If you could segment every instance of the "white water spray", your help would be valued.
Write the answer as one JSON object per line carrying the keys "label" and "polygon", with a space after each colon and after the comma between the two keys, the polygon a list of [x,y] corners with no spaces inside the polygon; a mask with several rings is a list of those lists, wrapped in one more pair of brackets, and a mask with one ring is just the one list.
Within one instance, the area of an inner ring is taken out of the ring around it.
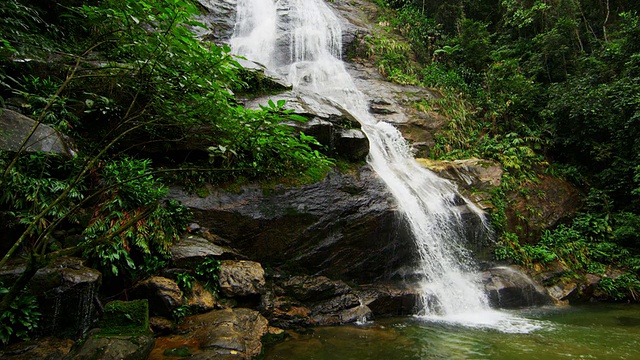
{"label": "white water spray", "polygon": [[[357,118],[370,142],[369,164],[384,181],[394,196],[403,215],[415,238],[420,260],[416,271],[422,292],[422,307],[418,315],[432,320],[449,322],[472,326],[499,328],[504,331],[531,331],[530,327],[518,324],[521,320],[490,309],[469,255],[464,246],[464,232],[459,195],[454,185],[420,166],[414,159],[407,143],[398,130],[388,123],[378,122],[369,114],[365,97],[356,87],[341,60],[341,31],[338,19],[322,0],[239,0],[235,33],[230,42],[235,53],[261,63],[271,70],[287,77],[297,91],[315,92],[339,104]],[[473,212],[482,219],[480,212],[474,205],[465,200],[464,210]]]}

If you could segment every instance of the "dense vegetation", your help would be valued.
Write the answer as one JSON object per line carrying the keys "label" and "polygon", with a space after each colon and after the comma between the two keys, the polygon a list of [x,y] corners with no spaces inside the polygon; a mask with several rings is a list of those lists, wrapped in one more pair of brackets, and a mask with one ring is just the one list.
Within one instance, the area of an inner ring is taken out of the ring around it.
{"label": "dense vegetation", "polygon": [[[580,277],[587,273],[603,276],[599,290],[618,300],[640,300],[640,26],[640,3],[624,0],[443,0],[379,0],[384,10],[378,22],[407,41],[382,33],[366,38],[355,50],[355,56],[382,55],[375,58],[380,71],[394,81],[440,88],[446,97],[435,106],[453,120],[439,136],[431,157],[448,159],[474,156],[498,160],[507,169],[501,189],[496,189],[494,223],[501,232],[497,257],[530,265],[557,261],[570,268],[563,276]],[[528,186],[544,173],[559,175],[573,182],[585,194],[585,205],[581,213],[537,239],[523,239],[506,226],[504,207],[509,205],[505,193],[512,191],[528,192]]]}
{"label": "dense vegetation", "polygon": [[[18,305],[32,303],[29,297],[21,295],[22,289],[36,271],[57,257],[82,254],[113,283],[124,286],[165,266],[169,258],[168,247],[186,228],[189,217],[188,209],[177,203],[162,200],[172,182],[193,188],[207,181],[219,184],[231,181],[285,177],[319,179],[333,162],[317,151],[319,144],[311,137],[296,133],[283,122],[307,120],[283,109],[284,101],[270,102],[259,110],[249,110],[237,103],[233,93],[247,88],[246,73],[229,53],[230,49],[199,41],[192,31],[201,25],[193,20],[198,11],[196,3],[188,0],[148,0],[58,1],[8,0],[0,2],[0,108],[9,107],[74,139],[76,156],[72,158],[25,151],[25,142],[17,152],[0,152],[0,216],[2,223],[1,267],[16,257],[27,259],[27,269],[16,283],[1,287],[0,319],[2,326],[0,341],[5,342],[15,337],[25,339],[35,327],[39,315],[33,307]],[[192,279],[179,279],[187,288]]]}

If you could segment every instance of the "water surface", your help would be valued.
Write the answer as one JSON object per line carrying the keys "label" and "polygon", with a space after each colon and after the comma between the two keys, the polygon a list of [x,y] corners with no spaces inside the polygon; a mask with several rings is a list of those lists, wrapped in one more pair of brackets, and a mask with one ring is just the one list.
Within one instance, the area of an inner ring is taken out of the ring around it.
{"label": "water surface", "polygon": [[363,325],[352,325],[313,329],[313,335],[295,335],[280,343],[267,347],[265,359],[307,360],[350,359],[356,360],[367,359],[514,359],[521,360],[538,359],[545,360],[568,359],[640,359],[640,305],[599,305],[542,308],[519,311],[513,315],[527,319],[538,328],[528,333],[505,333],[494,329],[478,327],[467,327],[439,321],[431,321],[414,317],[377,320]]}

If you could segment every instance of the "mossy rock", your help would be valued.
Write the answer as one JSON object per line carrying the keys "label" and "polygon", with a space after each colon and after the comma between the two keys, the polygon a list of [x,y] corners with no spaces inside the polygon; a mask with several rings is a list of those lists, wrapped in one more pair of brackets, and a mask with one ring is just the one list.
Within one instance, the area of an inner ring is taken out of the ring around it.
{"label": "mossy rock", "polygon": [[100,324],[101,331],[99,335],[136,335],[149,333],[149,307],[147,299],[130,301],[113,301],[106,304],[104,311],[103,318]]}

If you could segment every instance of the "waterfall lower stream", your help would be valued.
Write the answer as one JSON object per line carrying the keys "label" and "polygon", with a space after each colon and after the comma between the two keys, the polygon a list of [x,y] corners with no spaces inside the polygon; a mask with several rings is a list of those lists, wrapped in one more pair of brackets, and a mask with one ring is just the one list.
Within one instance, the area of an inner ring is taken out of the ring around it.
{"label": "waterfall lower stream", "polygon": [[286,77],[293,85],[294,91],[314,92],[339,104],[359,121],[370,142],[369,164],[383,180],[396,199],[398,206],[413,234],[420,261],[414,272],[420,281],[422,308],[417,315],[432,321],[442,321],[470,326],[490,327],[509,332],[529,332],[535,325],[490,308],[471,259],[465,248],[461,206],[482,218],[479,209],[459,196],[454,185],[420,166],[414,159],[407,143],[398,130],[388,123],[379,122],[369,114],[366,99],[354,84],[341,59],[341,30],[339,20],[329,7],[321,0],[239,0],[235,31],[230,43],[235,53],[265,65],[268,69]]}

